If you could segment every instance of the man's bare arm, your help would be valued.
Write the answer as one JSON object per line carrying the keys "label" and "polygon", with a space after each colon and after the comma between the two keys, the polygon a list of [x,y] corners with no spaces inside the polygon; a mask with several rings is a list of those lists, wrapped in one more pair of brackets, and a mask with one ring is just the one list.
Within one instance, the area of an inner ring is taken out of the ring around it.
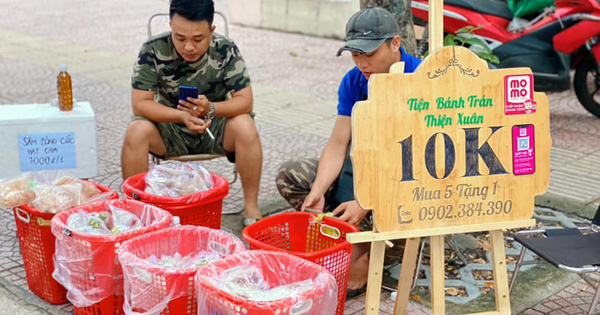
{"label": "man's bare arm", "polygon": [[184,122],[184,118],[185,112],[163,105],[154,101],[155,92],[132,89],[132,106],[134,115],[144,117],[154,122],[161,122],[180,123]]}
{"label": "man's bare arm", "polygon": [[253,87],[249,86],[243,89],[232,93],[232,98],[228,100],[221,102],[215,103],[216,113],[216,117],[233,117],[238,115],[247,113],[251,113],[253,109],[253,93],[252,88]]}
{"label": "man's bare arm", "polygon": [[327,144],[321,156],[318,167],[316,178],[311,191],[315,191],[324,194],[337,178],[342,168],[351,139],[351,118],[347,116],[338,116],[331,135]]}

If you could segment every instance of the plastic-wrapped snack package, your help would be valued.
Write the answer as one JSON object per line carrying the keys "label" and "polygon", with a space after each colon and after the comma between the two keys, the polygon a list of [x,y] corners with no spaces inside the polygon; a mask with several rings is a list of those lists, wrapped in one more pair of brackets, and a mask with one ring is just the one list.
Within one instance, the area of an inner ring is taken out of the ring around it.
{"label": "plastic-wrapped snack package", "polygon": [[21,176],[16,178],[4,181],[0,181],[0,207],[8,209],[29,203],[35,199],[35,193],[32,188],[30,184],[32,182],[32,178],[25,176]]}
{"label": "plastic-wrapped snack package", "polygon": [[247,252],[225,258],[200,269],[195,277],[196,288],[198,297],[198,314],[239,314],[256,315],[301,314],[330,315],[335,313],[337,306],[337,293],[338,287],[333,275],[323,267],[295,256],[283,252],[259,251]]}
{"label": "plastic-wrapped snack package", "polygon": [[86,202],[101,193],[92,183],[85,181],[72,177],[65,176],[53,182],[54,186],[61,186],[73,192],[78,205],[82,204]]}
{"label": "plastic-wrapped snack package", "polygon": [[9,208],[25,205],[30,205],[40,212],[55,213],[66,210],[73,206],[80,205],[91,200],[97,201],[113,197],[113,192],[108,192],[101,194],[99,189],[93,183],[68,176],[60,177],[61,172],[53,171],[41,171],[39,172],[32,172],[7,181],[0,181],[0,207]]}
{"label": "plastic-wrapped snack package", "polygon": [[283,299],[301,294],[315,286],[312,279],[304,280],[281,285],[275,284],[273,286],[267,282],[263,273],[257,266],[249,265],[240,265],[226,271],[219,277],[215,283],[222,284],[223,291],[232,295],[252,301],[273,301]]}
{"label": "plastic-wrapped snack package", "polygon": [[125,298],[124,309],[126,314],[159,314],[163,313],[178,314],[197,314],[194,308],[189,308],[190,303],[196,303],[196,297],[193,288],[193,278],[197,271],[223,259],[231,255],[246,251],[245,246],[239,238],[228,232],[203,227],[191,226],[180,226],[162,230],[135,238],[123,243],[118,250],[119,260],[122,264],[124,276]]}
{"label": "plastic-wrapped snack package", "polygon": [[96,212],[92,213],[80,212],[74,213],[69,216],[67,220],[67,226],[73,230],[92,235],[106,235],[123,233],[149,226],[155,223],[153,220],[148,220],[148,215],[152,211],[143,211],[141,218],[132,213],[112,205],[108,205],[109,211]]}
{"label": "plastic-wrapped snack package", "polygon": [[146,187],[145,191],[150,194],[161,196],[168,196],[172,197],[183,196],[207,190],[213,187],[212,177],[203,167],[194,163],[169,162],[162,164],[152,166],[146,177]]}
{"label": "plastic-wrapped snack package", "polygon": [[93,195],[88,200],[88,197],[83,195],[82,185],[78,183],[59,186],[48,185],[36,183],[34,192],[35,196],[34,200],[30,202],[31,206],[40,212],[51,213],[56,213],[64,211],[76,206],[88,203],[101,201],[115,197],[115,192],[110,191]]}
{"label": "plastic-wrapped snack package", "polygon": [[190,255],[182,256],[178,251],[173,255],[161,255],[159,260],[156,255],[152,255],[145,260],[154,265],[166,268],[173,269],[178,269],[199,267],[221,259],[221,255],[217,253],[209,251],[200,251],[202,252],[188,254]]}
{"label": "plastic-wrapped snack package", "polygon": [[212,177],[209,171],[205,168],[199,164],[194,162],[187,162],[187,164],[193,168],[199,175],[204,183],[205,183],[207,188],[203,190],[208,190],[214,186],[214,181],[213,183]]}
{"label": "plastic-wrapped snack package", "polygon": [[34,208],[41,212],[56,213],[66,210],[74,206],[78,205],[76,198],[72,191],[68,190],[60,186],[46,185],[37,183],[34,190],[36,197],[31,203]]}
{"label": "plastic-wrapped snack package", "polygon": [[[77,307],[87,307],[113,296],[123,294],[123,276],[120,263],[116,256],[116,249],[125,241],[138,236],[168,227],[172,224],[172,215],[162,209],[131,200],[106,200],[84,205],[56,214],[51,221],[52,234],[56,237],[56,248],[54,256],[54,268],[53,277],[68,290],[67,297],[70,302]],[[150,222],[150,225],[144,225],[140,228],[130,230],[114,234],[108,228],[112,223],[109,214],[115,212],[115,208],[119,211],[125,211],[138,218],[139,223]],[[104,235],[97,235],[84,232],[75,229],[70,225],[77,224],[87,225],[86,218],[80,214],[95,214],[97,219],[101,220],[100,225],[105,224],[110,234]],[[103,214],[108,214],[105,218]]]}
{"label": "plastic-wrapped snack package", "polygon": [[205,226],[217,229],[221,229],[221,216],[223,200],[229,193],[229,185],[225,177],[211,173],[210,175],[214,185],[210,189],[183,196],[164,196],[156,195],[147,191],[147,182],[148,172],[135,175],[130,177],[123,182],[122,189],[123,193],[129,198],[155,205],[170,212],[174,215],[180,217],[182,225],[188,225]]}
{"label": "plastic-wrapped snack package", "polygon": [[72,229],[86,234],[95,235],[110,235],[111,233],[110,229],[107,226],[105,220],[109,215],[107,212],[103,212],[90,214],[82,211],[71,214],[68,218],[67,221],[67,226]]}
{"label": "plastic-wrapped snack package", "polygon": [[149,226],[154,224],[153,219],[148,217],[149,211],[144,211],[140,218],[129,212],[114,206],[110,205],[109,208],[112,214],[112,220],[110,228],[112,234],[116,234],[126,232],[137,229],[139,229],[145,226]]}

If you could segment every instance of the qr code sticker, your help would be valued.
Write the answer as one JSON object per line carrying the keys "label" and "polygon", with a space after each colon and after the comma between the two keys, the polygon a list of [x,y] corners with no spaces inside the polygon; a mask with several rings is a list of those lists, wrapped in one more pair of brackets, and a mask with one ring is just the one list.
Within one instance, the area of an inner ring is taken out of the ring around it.
{"label": "qr code sticker", "polygon": [[520,151],[529,150],[530,148],[530,142],[529,137],[519,137],[517,138],[518,142],[518,146],[517,150]]}

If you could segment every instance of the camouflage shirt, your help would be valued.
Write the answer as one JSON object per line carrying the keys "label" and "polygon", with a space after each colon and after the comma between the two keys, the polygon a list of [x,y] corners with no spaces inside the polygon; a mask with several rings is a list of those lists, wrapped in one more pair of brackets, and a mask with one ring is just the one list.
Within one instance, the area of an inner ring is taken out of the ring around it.
{"label": "camouflage shirt", "polygon": [[197,87],[200,95],[205,95],[209,100],[216,102],[225,100],[228,92],[233,92],[241,90],[249,86],[251,82],[243,59],[235,43],[226,37],[215,33],[208,50],[198,61],[191,63],[185,61],[176,50],[170,32],[153,37],[143,44],[134,67],[132,82],[132,88],[142,90],[156,92],[155,100],[161,104],[175,108],[178,103],[179,86],[181,85]]}

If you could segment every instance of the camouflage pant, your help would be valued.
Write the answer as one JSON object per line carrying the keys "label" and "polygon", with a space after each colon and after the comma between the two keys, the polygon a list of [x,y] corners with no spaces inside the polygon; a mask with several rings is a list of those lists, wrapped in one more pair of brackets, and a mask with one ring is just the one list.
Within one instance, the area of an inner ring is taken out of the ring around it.
{"label": "camouflage pant", "polygon": [[[297,159],[286,161],[280,167],[276,179],[276,185],[279,192],[284,199],[296,210],[300,210],[305,199],[310,192],[316,177],[318,162],[320,161],[316,158],[308,159]],[[398,262],[403,258],[405,240],[395,240],[393,248],[386,247],[384,264],[389,265]],[[333,211],[339,204],[334,197],[335,183],[326,192],[324,196],[325,200],[324,211],[329,212]],[[373,231],[373,222],[371,212],[356,226],[362,231]]]}
{"label": "camouflage pant", "polygon": [[[209,128],[215,137],[214,141],[207,133],[199,133],[190,131],[183,123],[159,123],[153,122],[157,128],[167,150],[166,156],[157,156],[160,158],[165,158],[190,154],[202,154],[207,153],[226,154],[223,148],[224,131],[228,118],[224,117],[217,117],[212,122]],[[133,116],[131,120],[148,120],[147,118],[139,116]]]}

